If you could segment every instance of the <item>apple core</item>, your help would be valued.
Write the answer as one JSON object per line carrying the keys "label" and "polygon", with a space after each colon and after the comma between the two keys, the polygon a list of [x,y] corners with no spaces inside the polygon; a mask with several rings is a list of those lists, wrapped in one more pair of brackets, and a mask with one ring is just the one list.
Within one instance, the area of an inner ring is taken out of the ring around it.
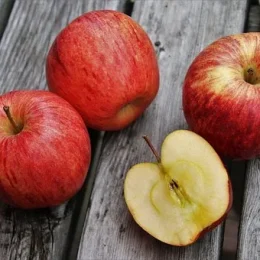
{"label": "apple core", "polygon": [[[164,176],[165,184],[173,203],[177,205],[182,207],[187,204],[191,204],[190,198],[193,197],[188,195],[183,187],[188,185],[185,180],[192,184],[192,187],[187,186],[190,189],[201,189],[201,179],[202,171],[198,166],[193,163],[184,160],[178,161],[173,165],[172,170],[168,173],[163,167],[161,163],[161,159],[159,155],[147,136],[143,136],[143,137],[150,148],[152,152],[155,156],[159,166],[160,170]],[[152,193],[154,192],[156,185],[151,191],[151,198],[153,197]],[[156,204],[153,200],[152,203],[158,211]],[[196,185],[193,184],[196,183]]]}

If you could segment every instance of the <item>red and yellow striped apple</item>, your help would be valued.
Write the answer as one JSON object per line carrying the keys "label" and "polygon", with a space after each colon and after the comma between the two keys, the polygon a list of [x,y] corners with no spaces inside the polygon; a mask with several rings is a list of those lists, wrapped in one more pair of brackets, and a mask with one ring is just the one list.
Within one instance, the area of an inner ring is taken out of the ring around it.
{"label": "red and yellow striped apple", "polygon": [[206,48],[195,58],[188,71],[185,79],[183,91],[183,106],[186,119],[191,129],[206,139],[220,154],[231,158],[244,159],[249,159],[255,157],[260,156],[260,117],[259,113],[260,109],[260,33],[245,33],[221,38],[210,45]]}
{"label": "red and yellow striped apple", "polygon": [[14,206],[24,208],[39,208],[53,206],[57,205],[69,199],[81,188],[87,173],[90,161],[91,151],[89,136],[87,130],[81,117],[69,103],[53,93],[45,91],[13,91],[0,96],[0,199],[5,202]]}
{"label": "red and yellow striped apple", "polygon": [[62,30],[56,38],[47,56],[46,69],[47,80],[49,89],[64,98],[76,108],[83,118],[87,126],[99,130],[118,130],[127,126],[142,114],[156,96],[159,85],[159,74],[156,56],[153,46],[148,36],[138,23],[128,16],[120,12],[107,10],[101,10],[87,13],[79,17],[70,23],[67,27]]}

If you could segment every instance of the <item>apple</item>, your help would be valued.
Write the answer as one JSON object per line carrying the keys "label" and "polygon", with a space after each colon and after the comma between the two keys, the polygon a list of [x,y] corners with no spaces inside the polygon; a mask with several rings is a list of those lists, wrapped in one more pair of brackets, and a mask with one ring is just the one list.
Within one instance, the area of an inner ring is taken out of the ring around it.
{"label": "apple", "polygon": [[153,100],[158,92],[159,84],[159,74],[157,60],[153,46],[148,36],[138,23],[128,16],[120,12],[109,10],[100,10],[86,13],[77,18],[59,33],[52,45],[47,56],[46,65],[46,74],[49,90],[57,94],[65,99],[77,109],[88,127],[99,130],[118,130],[126,127],[141,115]]}
{"label": "apple", "polygon": [[185,116],[190,129],[202,136],[211,144],[220,155],[235,159],[249,159],[260,156],[260,113],[260,33],[244,33],[242,34],[227,36],[217,40],[204,49],[195,59],[192,63],[186,75],[183,90],[183,107]]}
{"label": "apple", "polygon": [[6,203],[21,208],[40,208],[54,206],[60,204],[69,199],[81,188],[87,173],[90,161],[91,151],[89,136],[83,120],[77,112],[69,103],[53,93],[46,91],[35,91],[13,91],[0,96],[0,199]]}
{"label": "apple", "polygon": [[173,132],[167,136],[162,145],[161,154],[161,158],[157,154],[149,140],[145,137],[157,159],[157,163],[141,163],[134,166],[128,171],[124,184],[124,195],[126,203],[135,221],[147,232],[157,239],[165,243],[177,246],[185,246],[193,243],[206,232],[214,228],[224,220],[232,204],[232,190],[230,181],[227,172],[218,155],[209,143],[204,139],[198,135],[188,130],[179,130]]}

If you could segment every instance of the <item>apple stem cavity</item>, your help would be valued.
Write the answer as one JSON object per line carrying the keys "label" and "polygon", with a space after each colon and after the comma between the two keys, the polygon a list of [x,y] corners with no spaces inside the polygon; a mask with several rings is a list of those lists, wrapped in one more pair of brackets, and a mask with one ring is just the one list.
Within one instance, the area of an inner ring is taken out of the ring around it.
{"label": "apple stem cavity", "polygon": [[247,69],[245,77],[245,81],[250,84],[254,84],[253,85],[255,84],[257,79],[256,80],[256,76],[254,70],[252,68],[248,68],[250,69]]}
{"label": "apple stem cavity", "polygon": [[157,161],[160,165],[161,162],[161,159],[159,155],[154,147],[148,137],[144,135],[143,137],[146,142],[154,155],[155,156]]}
{"label": "apple stem cavity", "polygon": [[11,124],[13,128],[14,133],[17,134],[22,130],[22,127],[16,124],[10,112],[10,108],[9,106],[5,106],[4,104],[3,109],[4,111]]}

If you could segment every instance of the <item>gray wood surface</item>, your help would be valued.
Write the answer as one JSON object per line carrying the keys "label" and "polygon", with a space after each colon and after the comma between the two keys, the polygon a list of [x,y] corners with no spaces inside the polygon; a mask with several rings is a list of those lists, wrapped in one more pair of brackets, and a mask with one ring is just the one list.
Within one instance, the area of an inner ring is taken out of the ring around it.
{"label": "gray wood surface", "polygon": [[[122,10],[125,1],[119,0],[103,0],[97,1],[93,0],[85,1],[64,0],[60,1],[52,0],[16,0],[7,26],[4,33],[0,46],[0,94],[15,89],[46,89],[45,74],[45,59],[49,46],[58,32],[70,21],[86,11],[97,9],[117,9]],[[64,252],[67,242],[71,243],[74,241],[68,235],[69,228],[72,222],[72,213],[74,209],[76,197],[68,203],[56,208],[30,211],[18,210],[2,204],[0,204],[0,260],[33,260],[37,259],[42,260],[50,259],[54,260],[65,259]],[[4,0],[0,0],[1,4]]]}
{"label": "gray wood surface", "polygon": [[178,248],[163,244],[150,236],[135,224],[127,209],[123,196],[123,185],[125,174],[130,167],[138,162],[154,160],[153,156],[141,138],[143,134],[147,134],[159,151],[161,144],[167,134],[176,129],[187,128],[183,115],[181,100],[183,79],[190,63],[203,47],[221,36],[242,32],[244,28],[244,23],[247,7],[247,1],[241,0],[230,0],[226,1],[220,0],[188,0],[182,1],[150,0],[145,1],[137,0],[134,5],[133,16],[147,31],[155,45],[157,51],[161,75],[161,86],[157,98],[141,118],[131,126],[124,130],[116,133],[106,133],[103,150],[91,199],[91,205],[86,218],[78,259],[82,260],[91,259],[99,260],[104,259],[118,259],[122,260],[131,259],[193,259],[209,260],[218,259],[220,255],[223,228],[220,226],[193,245],[186,248]]}
{"label": "gray wood surface", "polygon": [[238,251],[238,260],[248,260],[246,259],[259,260],[260,258],[260,245],[259,241],[260,233],[259,225],[260,225],[259,219],[260,205],[260,159],[255,159],[248,162],[247,170],[246,174],[245,183],[243,205],[242,214],[241,218],[239,234]]}

